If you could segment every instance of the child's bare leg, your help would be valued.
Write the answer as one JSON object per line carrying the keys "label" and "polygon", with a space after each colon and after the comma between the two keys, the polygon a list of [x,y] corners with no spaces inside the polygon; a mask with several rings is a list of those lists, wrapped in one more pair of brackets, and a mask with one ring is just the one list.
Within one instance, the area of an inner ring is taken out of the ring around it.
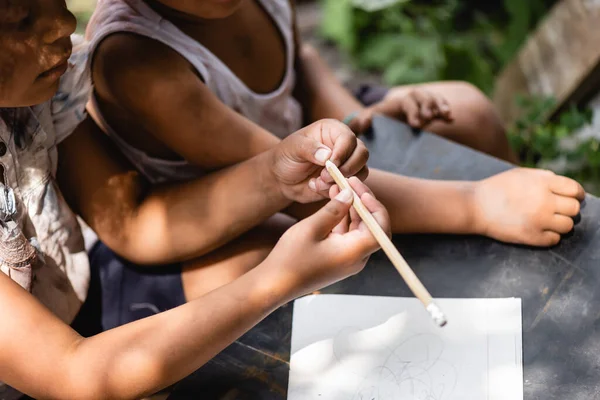
{"label": "child's bare leg", "polygon": [[466,82],[451,81],[447,82],[437,82],[418,85],[401,86],[391,89],[391,92],[402,94],[418,87],[437,93],[448,101],[454,122],[435,121],[425,128],[427,130],[477,150],[516,164],[518,159],[510,147],[503,124],[492,103],[481,91],[474,86]]}
{"label": "child's bare leg", "polygon": [[182,281],[186,300],[191,301],[209,292],[233,281],[253,268],[263,261],[271,251],[283,233],[296,221],[282,214],[278,214],[267,221],[260,226],[248,232],[224,246],[200,258],[184,263],[182,275]]}

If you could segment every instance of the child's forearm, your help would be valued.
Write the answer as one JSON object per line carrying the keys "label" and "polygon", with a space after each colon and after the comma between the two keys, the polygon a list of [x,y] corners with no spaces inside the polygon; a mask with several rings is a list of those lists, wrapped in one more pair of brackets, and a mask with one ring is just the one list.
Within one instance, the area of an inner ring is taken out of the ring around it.
{"label": "child's forearm", "polygon": [[476,216],[473,194],[476,186],[476,182],[435,181],[406,177],[378,170],[372,169],[366,183],[389,211],[394,233],[441,233],[464,234],[480,234]]}
{"label": "child's forearm", "polygon": [[[82,369],[76,365],[87,365],[89,360],[102,360],[89,366],[87,379],[80,381],[84,386],[88,386],[87,380],[96,378],[95,382],[108,383],[107,387],[97,386],[98,392],[105,398],[121,398],[125,399],[142,398],[179,381],[199,368],[237,339],[283,303],[284,299],[268,289],[268,276],[260,276],[261,266],[257,271],[251,272],[230,284],[214,291],[191,303],[165,313],[105,333],[82,342],[75,350],[72,364],[76,371]],[[97,377],[107,377],[103,381]]]}
{"label": "child's forearm", "polygon": [[[474,208],[473,193],[476,186],[476,182],[439,181],[414,178],[398,175],[370,168],[370,174],[365,182],[388,210],[392,225],[392,232],[396,234],[411,233],[481,234],[481,232]],[[325,203],[323,202],[308,204],[293,204],[284,211],[289,215],[298,219],[303,219],[311,215]]]}
{"label": "child's forearm", "polygon": [[[129,219],[130,225],[127,231],[129,247],[117,242],[112,234],[105,244],[114,248],[121,247],[127,258],[138,263],[149,264],[189,260],[206,254],[227,243],[260,224],[292,202],[282,195],[275,180],[266,164],[267,152],[248,161],[184,184],[176,184],[155,188],[151,193],[135,206],[135,210]],[[148,233],[153,231],[158,233],[154,236]]]}
{"label": "child's forearm", "polygon": [[[13,305],[15,310],[3,314],[6,319],[0,330],[3,343],[15,342],[0,354],[0,379],[35,398],[72,399],[132,399],[143,398],[180,380],[200,367],[290,298],[273,282],[281,283],[265,263],[237,280],[187,304],[161,314],[116,328],[84,340],[53,316],[27,293],[8,280],[5,276],[0,276],[1,299]],[[14,342],[14,332],[19,332],[23,336]]]}

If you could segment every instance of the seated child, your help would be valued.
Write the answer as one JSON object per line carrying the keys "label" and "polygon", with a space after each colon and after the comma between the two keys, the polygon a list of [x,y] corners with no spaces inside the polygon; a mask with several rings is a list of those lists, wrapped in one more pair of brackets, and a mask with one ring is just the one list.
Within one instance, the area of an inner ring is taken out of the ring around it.
{"label": "seated child", "polygon": [[[301,46],[294,31],[295,19],[293,6],[289,0],[212,0],[193,2],[182,0],[100,0],[87,32],[91,45],[91,65],[95,90],[90,108],[95,120],[140,172],[154,184],[190,179],[256,157],[308,122],[326,118],[341,118],[359,112],[352,125],[360,132],[365,129],[373,112],[384,112],[415,124],[432,122],[429,128],[450,136],[464,134],[465,141],[483,150],[497,150],[499,156],[510,159],[500,125],[487,100],[465,84],[447,83],[393,89],[381,102],[367,110],[342,87],[312,49]],[[515,169],[478,182],[444,182],[408,178],[372,169],[366,182],[390,212],[393,232],[429,232],[486,235],[502,241],[539,246],[554,246],[573,226],[573,216],[578,214],[584,190],[574,181],[543,170]],[[326,172],[310,182],[311,187],[318,192],[326,189],[332,178]],[[208,238],[208,228],[205,255],[224,242]],[[288,212],[295,216],[309,214],[307,207],[293,207]],[[221,184],[236,190],[235,185],[223,180]],[[229,209],[230,198],[218,205]],[[331,131],[323,130],[323,138],[331,136]]]}
{"label": "seated child", "polygon": [[[298,75],[296,89],[302,91],[309,86],[316,90],[311,103],[301,102],[307,119],[334,118],[341,120],[355,114],[350,125],[358,134],[369,128],[371,115],[377,112],[401,119],[414,127],[427,129],[450,139],[511,162],[516,162],[517,158],[511,150],[501,121],[490,101],[475,86],[462,82],[442,82],[393,88],[387,93],[379,87],[366,87],[361,89],[360,99],[373,104],[367,109],[346,93],[313,49],[311,55],[304,53],[302,63],[295,62],[302,48],[300,41],[293,29],[295,22],[292,0],[234,0],[225,2],[203,1],[193,5],[189,2],[172,0],[124,1],[100,1],[98,13],[89,32],[98,41],[119,31],[146,36],[164,44],[182,56],[211,90],[225,103],[274,134],[287,134],[298,129],[302,120],[298,105],[285,99],[289,97],[289,89],[294,87],[294,75]],[[119,15],[134,18],[121,21]]]}
{"label": "seated child", "polygon": [[[263,196],[283,207],[293,201],[309,201],[321,198],[308,188],[309,178],[321,172],[324,161],[332,155],[355,171],[365,166],[354,162],[355,135],[342,125],[329,125],[334,136],[322,141],[319,123],[257,157],[220,172],[219,178],[238,182],[239,192],[226,192],[209,178],[149,191],[121,159],[114,159],[114,150],[84,113],[90,87],[85,68],[87,51],[82,47],[73,52],[70,37],[75,28],[75,17],[68,11],[64,0],[0,0],[0,231],[0,380],[35,398],[76,399],[109,398],[141,398],[178,381],[201,366],[279,306],[291,300],[360,271],[377,244],[363,224],[348,214],[353,198],[351,192],[332,187],[329,194],[334,197],[321,211],[289,229],[266,259],[253,270],[195,300],[156,316],[83,339],[69,324],[82,317],[80,308],[88,293],[90,270],[78,221],[71,208],[79,211],[105,241],[114,243],[117,250],[138,262],[161,263],[192,256],[203,240],[190,237],[198,220],[216,220],[197,211],[204,198],[239,197],[242,216],[223,231],[247,230],[273,211]],[[381,225],[389,231],[388,213],[359,180],[353,177],[350,182]],[[259,188],[259,195],[247,194],[250,187]],[[218,210],[208,210],[218,218],[223,214]],[[137,288],[118,288],[130,293]],[[234,208],[225,211],[237,215]]]}

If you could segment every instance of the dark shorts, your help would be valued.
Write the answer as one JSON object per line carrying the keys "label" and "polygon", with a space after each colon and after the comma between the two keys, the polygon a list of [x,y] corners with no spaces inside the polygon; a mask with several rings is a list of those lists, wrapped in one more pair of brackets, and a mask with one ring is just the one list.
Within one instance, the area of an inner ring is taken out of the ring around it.
{"label": "dark shorts", "polygon": [[140,267],[118,256],[102,243],[98,242],[89,253],[91,272],[91,280],[87,299],[72,325],[81,335],[88,337],[106,330],[156,314],[184,304],[185,300],[181,277],[181,265],[177,264],[154,267]]}
{"label": "dark shorts", "polygon": [[374,85],[360,85],[354,92],[355,97],[365,106],[370,106],[380,101],[385,97],[389,90],[387,87]]}
{"label": "dark shorts", "polygon": [[[83,336],[88,336],[171,309],[185,303],[185,299],[181,277],[181,265],[177,264],[158,267],[140,267],[119,257],[102,243],[98,242],[90,252],[91,280],[88,297],[72,326]],[[368,85],[362,85],[354,93],[357,99],[367,106],[374,104],[384,97],[388,89],[383,87]]]}

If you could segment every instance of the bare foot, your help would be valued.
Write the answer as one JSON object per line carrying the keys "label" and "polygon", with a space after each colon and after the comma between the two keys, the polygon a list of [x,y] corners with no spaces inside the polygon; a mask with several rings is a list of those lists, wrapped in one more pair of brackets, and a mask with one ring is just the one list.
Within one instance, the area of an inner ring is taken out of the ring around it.
{"label": "bare foot", "polygon": [[582,186],[574,180],[557,175],[550,171],[533,169],[517,168],[476,183],[475,196],[475,218],[478,232],[498,240],[505,242],[538,246],[553,246],[560,242],[562,234],[570,233],[574,226],[573,218],[580,212],[580,204],[586,195]]}

